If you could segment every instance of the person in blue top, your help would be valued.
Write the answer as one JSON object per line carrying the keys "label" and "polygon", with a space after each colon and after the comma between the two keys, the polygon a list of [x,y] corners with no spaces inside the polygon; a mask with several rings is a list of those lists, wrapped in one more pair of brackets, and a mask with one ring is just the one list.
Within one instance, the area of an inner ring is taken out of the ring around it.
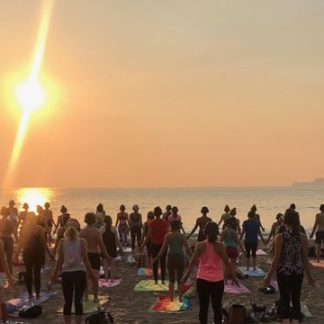
{"label": "person in blue top", "polygon": [[248,219],[244,221],[242,226],[243,230],[240,238],[241,240],[244,236],[244,242],[246,253],[247,260],[246,267],[248,271],[250,267],[250,258],[252,252],[253,267],[253,270],[256,270],[256,253],[258,245],[258,237],[259,235],[261,239],[264,244],[264,239],[260,230],[260,226],[259,222],[255,219],[254,214],[251,210],[248,214]]}

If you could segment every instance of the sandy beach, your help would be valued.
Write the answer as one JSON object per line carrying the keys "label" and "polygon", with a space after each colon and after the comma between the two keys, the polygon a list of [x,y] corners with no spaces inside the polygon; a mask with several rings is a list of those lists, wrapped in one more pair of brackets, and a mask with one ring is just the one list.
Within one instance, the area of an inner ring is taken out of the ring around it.
{"label": "sandy beach", "polygon": [[[190,310],[171,314],[163,313],[153,313],[147,312],[156,301],[158,296],[166,293],[148,292],[136,292],[133,290],[136,284],[144,278],[137,275],[137,269],[135,265],[131,265],[124,261],[117,261],[118,273],[122,280],[121,284],[112,288],[100,288],[100,296],[109,296],[109,301],[108,308],[113,316],[115,322],[123,324],[132,323],[137,324],[152,323],[168,323],[172,324],[183,323],[198,323],[198,315],[199,305],[197,296],[191,298],[192,306]],[[317,283],[316,289],[312,288],[305,282],[302,294],[302,302],[307,305],[313,317],[304,320],[305,323],[322,323],[324,319],[324,291],[322,288],[324,284],[324,268],[314,267],[312,270]],[[241,280],[252,293],[239,295],[225,294],[224,301],[224,306],[228,303],[235,303],[242,304],[249,308],[251,298],[259,305],[265,305],[268,309],[278,297],[277,291],[274,295],[266,295],[258,291],[261,283],[261,279],[254,279],[250,278]],[[36,319],[25,321],[18,319],[22,322],[37,323],[49,323],[54,324],[63,323],[63,315],[56,313],[63,305],[63,298],[61,288],[59,282],[53,286],[53,290],[57,293],[50,300],[42,304],[43,310],[43,314]],[[25,285],[16,283],[13,287],[5,289],[4,294],[6,300],[20,296],[26,292]],[[258,264],[260,268],[266,271],[269,266],[269,258],[266,254],[265,256],[260,256]],[[45,270],[42,276],[42,291],[46,291],[47,287],[47,279],[51,273],[51,270]],[[47,268],[53,268],[53,263],[47,263]],[[14,271],[23,270],[23,267],[16,267]],[[210,313],[210,324],[212,322],[211,311]],[[240,262],[243,266],[243,260],[241,256]],[[194,274],[192,277],[194,283]]]}

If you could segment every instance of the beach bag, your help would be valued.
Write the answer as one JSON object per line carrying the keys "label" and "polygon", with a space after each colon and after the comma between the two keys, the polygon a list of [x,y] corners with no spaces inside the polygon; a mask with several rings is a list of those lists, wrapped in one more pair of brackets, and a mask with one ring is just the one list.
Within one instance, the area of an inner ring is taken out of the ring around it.
{"label": "beach bag", "polygon": [[23,308],[19,313],[19,317],[28,319],[35,318],[42,314],[42,307],[39,305],[35,305],[31,307],[26,306],[28,307],[25,308],[24,306]]}
{"label": "beach bag", "polygon": [[223,323],[232,324],[245,324],[247,321],[247,312],[246,308],[242,305],[238,304],[234,304],[230,306],[228,312],[227,311],[223,309],[223,313],[225,316],[225,322]]}
{"label": "beach bag", "polygon": [[113,318],[109,312],[101,311],[97,311],[99,312],[94,313],[87,317],[85,323],[88,324],[105,324],[114,323]]}

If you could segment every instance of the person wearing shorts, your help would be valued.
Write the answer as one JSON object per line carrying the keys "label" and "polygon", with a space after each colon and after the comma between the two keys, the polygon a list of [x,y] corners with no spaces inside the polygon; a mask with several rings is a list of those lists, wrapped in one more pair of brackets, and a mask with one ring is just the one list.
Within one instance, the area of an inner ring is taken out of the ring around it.
{"label": "person wearing shorts", "polygon": [[[101,256],[109,260],[111,259],[106,250],[102,237],[102,233],[95,227],[96,219],[96,215],[93,213],[87,213],[84,220],[87,226],[81,230],[80,234],[80,238],[86,239],[87,243],[87,254],[91,267],[98,276],[99,272],[101,263]],[[93,289],[94,301],[97,302],[98,300],[98,282],[93,281]],[[88,290],[86,287],[85,299],[88,300]]]}
{"label": "person wearing shorts", "polygon": [[315,222],[310,237],[312,239],[315,232],[316,230],[316,235],[315,239],[316,249],[317,260],[318,264],[320,262],[321,250],[321,244],[323,244],[324,242],[324,204],[322,204],[319,209],[320,209],[320,213],[317,214],[315,218]]}
{"label": "person wearing shorts", "polygon": [[167,264],[169,279],[169,288],[170,300],[173,301],[174,289],[175,280],[177,280],[178,285],[179,299],[180,303],[182,300],[182,295],[183,289],[181,280],[184,272],[185,260],[184,247],[188,255],[191,256],[192,253],[187,242],[186,236],[180,233],[181,226],[181,222],[175,220],[171,222],[171,233],[165,235],[162,247],[158,255],[153,259],[153,263],[160,258],[165,252],[168,248],[167,260]]}
{"label": "person wearing shorts", "polygon": [[[244,249],[239,239],[238,240],[238,235],[236,229],[236,221],[231,217],[226,220],[224,224],[224,228],[221,235],[221,240],[223,243],[225,247],[226,252],[230,262],[231,271],[232,273],[236,273],[236,261],[239,255],[238,249],[238,245],[244,254],[245,253]],[[225,279],[227,281],[228,274],[226,274]]]}
{"label": "person wearing shorts", "polygon": [[258,245],[258,237],[259,235],[262,240],[264,244],[264,239],[260,230],[260,225],[257,220],[255,220],[254,214],[251,210],[248,214],[248,219],[244,221],[242,226],[243,230],[240,239],[244,237],[244,242],[246,253],[246,269],[249,270],[250,266],[250,259],[252,253],[253,266],[253,270],[256,270],[256,253]]}

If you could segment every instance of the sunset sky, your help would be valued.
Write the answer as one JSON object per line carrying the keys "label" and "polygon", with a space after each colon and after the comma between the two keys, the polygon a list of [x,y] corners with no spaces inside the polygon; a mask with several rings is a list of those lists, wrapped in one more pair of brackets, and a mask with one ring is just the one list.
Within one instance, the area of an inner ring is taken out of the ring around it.
{"label": "sunset sky", "polygon": [[[93,187],[148,187],[289,185],[296,181],[309,181],[324,175],[324,4],[323,0],[251,1],[143,0],[55,0],[54,4],[41,74],[51,82],[56,92],[55,103],[49,90],[48,104],[33,113],[20,157],[11,182],[12,186]],[[19,121],[19,111],[9,100],[8,83],[19,71],[28,70],[33,58],[35,43],[41,18],[43,0],[6,0],[0,4],[0,153],[0,180],[5,179]]]}

